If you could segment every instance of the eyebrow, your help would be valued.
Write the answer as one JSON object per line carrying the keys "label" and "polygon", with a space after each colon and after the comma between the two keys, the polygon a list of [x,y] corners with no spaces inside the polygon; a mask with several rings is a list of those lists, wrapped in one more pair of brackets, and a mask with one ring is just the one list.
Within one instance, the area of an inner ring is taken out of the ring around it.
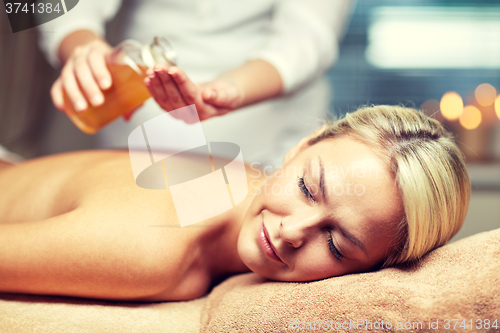
{"label": "eyebrow", "polygon": [[327,201],[324,190],[324,167],[321,159],[319,155],[318,154],[318,158],[320,167],[320,180],[319,182],[321,193],[323,200]]}
{"label": "eyebrow", "polygon": [[356,238],[356,237],[344,229],[339,226],[338,227],[339,229],[343,235],[358,247],[367,255],[368,255],[365,247],[361,242],[360,240]]}
{"label": "eyebrow", "polygon": [[[368,255],[366,249],[366,248],[360,240],[350,233],[344,229],[342,227],[338,226],[339,229],[345,238],[346,238],[356,245],[359,248],[367,255]],[[319,183],[322,196],[322,198],[326,201],[327,201],[324,190],[324,167],[321,159],[319,155],[318,154],[318,158],[320,167],[320,179]]]}

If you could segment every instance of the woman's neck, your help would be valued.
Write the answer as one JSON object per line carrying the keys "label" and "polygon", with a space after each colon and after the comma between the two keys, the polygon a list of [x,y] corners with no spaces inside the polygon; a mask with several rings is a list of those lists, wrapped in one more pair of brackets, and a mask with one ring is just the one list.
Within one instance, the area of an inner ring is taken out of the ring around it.
{"label": "woman's neck", "polygon": [[206,239],[207,243],[206,246],[209,264],[209,269],[214,279],[226,278],[231,275],[243,273],[250,271],[239,256],[237,246],[239,234],[246,214],[250,205],[255,197],[255,192],[259,191],[264,179],[257,178],[250,175],[249,179],[253,181],[252,186],[248,185],[249,193],[245,199],[225,214],[219,215],[220,219],[217,224],[218,226],[208,234]]}
{"label": "woman's neck", "polygon": [[246,199],[226,214],[220,214],[220,219],[216,224],[217,226],[208,232],[204,240],[204,255],[206,258],[208,268],[214,280],[222,279],[228,276],[250,271],[242,262],[238,254],[237,245],[239,233],[244,215],[249,205],[249,200]]}

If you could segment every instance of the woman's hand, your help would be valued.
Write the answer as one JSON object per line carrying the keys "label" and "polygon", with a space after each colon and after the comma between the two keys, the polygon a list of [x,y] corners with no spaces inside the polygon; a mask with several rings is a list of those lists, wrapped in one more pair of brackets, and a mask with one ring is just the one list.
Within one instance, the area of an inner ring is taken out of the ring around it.
{"label": "woman's hand", "polygon": [[75,47],[71,53],[64,66],[59,77],[52,86],[51,91],[51,96],[54,104],[59,110],[64,111],[64,106],[63,91],[65,91],[75,110],[80,113],[88,108],[88,100],[95,107],[102,105],[104,102],[104,96],[102,91],[110,88],[112,84],[111,75],[106,64],[106,56],[110,54],[112,50],[111,46],[101,39],[94,39],[88,43]]}
{"label": "woman's hand", "polygon": [[169,67],[164,64],[159,63],[155,65],[154,69],[147,72],[148,77],[144,81],[154,99],[161,107],[167,111],[171,111],[188,105],[195,104],[200,120],[205,120],[215,116],[220,116],[242,106],[243,96],[241,90],[235,83],[228,79],[221,78],[206,83],[196,84],[191,81],[183,70],[177,67]]}

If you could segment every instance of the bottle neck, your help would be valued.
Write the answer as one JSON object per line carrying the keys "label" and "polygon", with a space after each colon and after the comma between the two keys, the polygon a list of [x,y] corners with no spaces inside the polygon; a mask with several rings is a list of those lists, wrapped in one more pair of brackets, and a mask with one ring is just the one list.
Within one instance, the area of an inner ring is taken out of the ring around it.
{"label": "bottle neck", "polygon": [[138,42],[134,40],[128,40],[124,41],[118,45],[108,59],[108,64],[119,63],[126,64],[139,74],[144,75],[148,68],[153,68],[156,63],[163,63],[170,67],[176,65],[176,53],[166,39],[158,37],[155,37],[153,42],[150,44],[142,45]]}
{"label": "bottle neck", "polygon": [[163,63],[169,66],[176,66],[177,55],[175,51],[168,41],[164,38],[158,37],[154,37],[154,41],[148,45],[144,45],[141,49],[141,55],[144,62],[148,68],[152,68],[157,63]]}
{"label": "bottle neck", "polygon": [[142,59],[147,67],[152,69],[157,62],[152,51],[152,49],[151,45],[145,44],[147,45],[143,45],[141,49],[141,53]]}

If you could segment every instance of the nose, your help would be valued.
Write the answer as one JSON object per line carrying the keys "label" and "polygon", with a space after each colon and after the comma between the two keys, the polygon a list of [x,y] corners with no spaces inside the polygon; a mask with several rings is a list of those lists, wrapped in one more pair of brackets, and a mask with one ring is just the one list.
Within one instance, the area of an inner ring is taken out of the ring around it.
{"label": "nose", "polygon": [[319,213],[313,214],[304,213],[293,216],[287,216],[282,219],[280,225],[280,235],[281,239],[287,243],[291,244],[294,248],[298,248],[302,246],[307,240],[311,238],[314,230],[318,224],[320,218]]}

